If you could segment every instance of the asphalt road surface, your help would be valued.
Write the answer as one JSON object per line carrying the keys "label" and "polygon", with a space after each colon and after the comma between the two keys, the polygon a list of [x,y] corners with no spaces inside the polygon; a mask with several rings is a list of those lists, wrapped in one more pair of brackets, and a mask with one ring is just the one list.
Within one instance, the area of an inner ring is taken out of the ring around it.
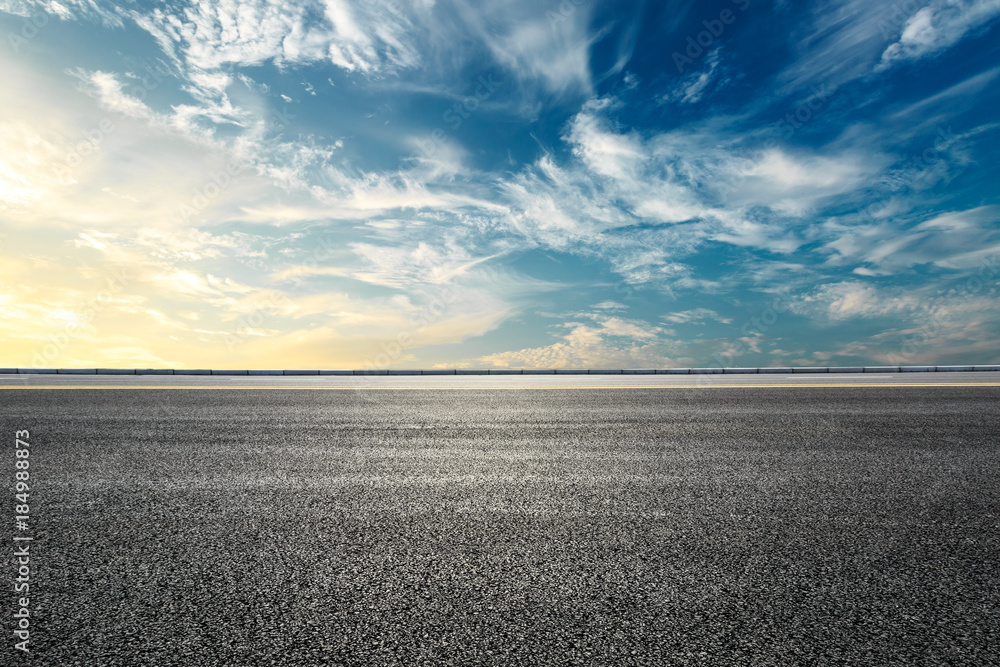
{"label": "asphalt road surface", "polygon": [[[30,657],[13,648],[17,596],[5,585],[0,665],[320,665],[325,664],[1000,665],[1000,387],[993,373],[939,378],[890,376],[770,378],[759,388],[736,376],[702,388],[677,378],[546,378],[547,384],[521,378],[450,378],[432,386],[427,378],[362,379],[268,379],[117,378],[89,386],[79,378],[0,381],[0,432],[8,440],[4,479],[15,477],[15,430],[30,429],[30,529],[14,531],[13,481],[8,481],[8,554],[15,536],[31,536]],[[11,555],[4,578],[12,583],[18,571]]]}

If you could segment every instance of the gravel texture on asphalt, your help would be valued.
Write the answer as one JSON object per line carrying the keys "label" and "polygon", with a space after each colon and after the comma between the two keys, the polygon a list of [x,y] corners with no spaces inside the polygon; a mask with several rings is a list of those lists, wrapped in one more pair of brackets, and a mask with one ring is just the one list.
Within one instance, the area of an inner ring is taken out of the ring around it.
{"label": "gravel texture on asphalt", "polygon": [[[1000,388],[872,388],[857,389],[629,389],[521,391],[380,391],[6,390],[0,394],[0,424],[10,443],[7,480],[13,479],[15,429],[31,430],[32,626],[30,661],[12,648],[14,595],[8,586],[0,664],[107,666],[397,664],[877,665],[1000,664]],[[17,570],[9,556],[8,581]]]}

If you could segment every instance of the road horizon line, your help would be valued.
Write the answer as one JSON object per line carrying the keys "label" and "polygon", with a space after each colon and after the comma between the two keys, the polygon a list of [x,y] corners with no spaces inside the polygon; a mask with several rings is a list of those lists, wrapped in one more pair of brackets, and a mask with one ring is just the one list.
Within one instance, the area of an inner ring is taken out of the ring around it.
{"label": "road horizon line", "polygon": [[884,373],[979,372],[999,372],[1000,365],[933,365],[917,366],[884,366],[800,367],[715,367],[693,368],[569,368],[473,369],[465,368],[443,369],[214,369],[140,368],[0,368],[0,375],[163,375],[218,376],[428,376],[555,375],[668,375],[759,374]]}

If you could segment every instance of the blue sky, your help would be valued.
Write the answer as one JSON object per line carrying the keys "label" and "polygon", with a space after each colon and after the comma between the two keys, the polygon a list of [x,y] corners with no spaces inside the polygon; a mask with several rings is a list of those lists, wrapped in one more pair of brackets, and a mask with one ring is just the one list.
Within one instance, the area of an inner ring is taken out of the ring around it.
{"label": "blue sky", "polygon": [[1000,137],[1000,0],[625,2],[316,1],[137,2],[0,0],[0,66],[5,74],[0,117],[0,366],[328,367],[624,367],[1000,363],[1000,199],[997,192]]}

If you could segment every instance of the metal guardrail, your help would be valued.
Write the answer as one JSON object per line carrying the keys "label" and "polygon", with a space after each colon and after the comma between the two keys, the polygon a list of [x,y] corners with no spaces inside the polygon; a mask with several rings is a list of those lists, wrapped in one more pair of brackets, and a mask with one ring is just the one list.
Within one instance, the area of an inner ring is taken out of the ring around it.
{"label": "metal guardrail", "polygon": [[431,376],[454,375],[611,375],[693,374],[762,374],[835,373],[959,372],[1000,371],[1000,365],[975,365],[953,366],[878,366],[856,367],[773,367],[749,368],[587,369],[365,369],[321,370],[296,369],[280,370],[254,369],[129,369],[107,368],[86,369],[68,368],[0,368],[0,374],[117,375],[282,376]]}

